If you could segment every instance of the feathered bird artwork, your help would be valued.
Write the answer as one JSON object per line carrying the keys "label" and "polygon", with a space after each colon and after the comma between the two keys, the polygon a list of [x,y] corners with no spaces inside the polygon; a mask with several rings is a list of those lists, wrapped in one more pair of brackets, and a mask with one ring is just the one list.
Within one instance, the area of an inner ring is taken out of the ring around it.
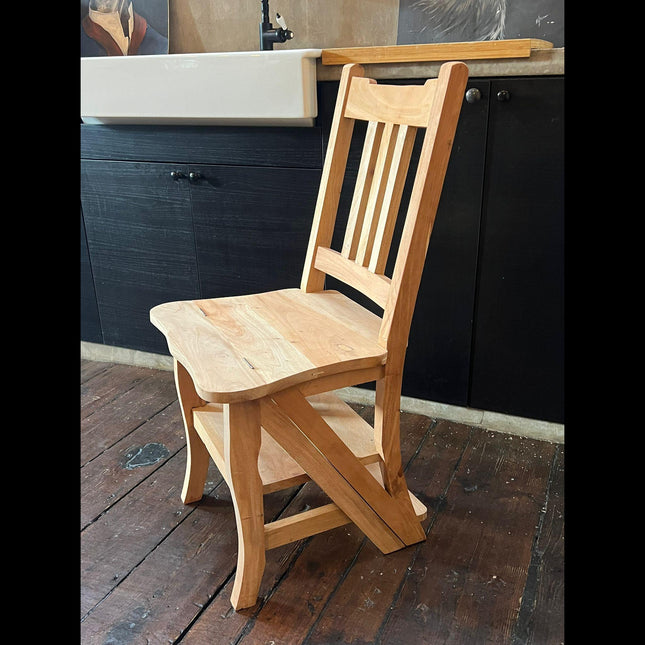
{"label": "feathered bird artwork", "polygon": [[415,14],[416,32],[423,36],[424,42],[470,41],[477,40],[496,40],[504,38],[507,0],[415,0],[408,5]]}

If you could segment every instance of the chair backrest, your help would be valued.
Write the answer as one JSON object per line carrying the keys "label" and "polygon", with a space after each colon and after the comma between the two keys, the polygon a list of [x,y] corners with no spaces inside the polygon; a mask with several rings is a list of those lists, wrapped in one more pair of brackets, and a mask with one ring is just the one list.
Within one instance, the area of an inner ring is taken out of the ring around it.
{"label": "chair backrest", "polygon": [[[301,285],[305,292],[323,291],[325,275],[331,275],[366,295],[384,310],[378,342],[403,359],[423,267],[468,77],[468,67],[459,61],[441,65],[438,78],[429,80],[423,85],[400,86],[380,84],[363,76],[363,68],[357,64],[348,64],[343,67]],[[342,249],[338,252],[330,248],[354,125],[356,118],[368,122]],[[388,277],[384,273],[416,133],[419,128],[425,128],[425,134],[392,276]]]}

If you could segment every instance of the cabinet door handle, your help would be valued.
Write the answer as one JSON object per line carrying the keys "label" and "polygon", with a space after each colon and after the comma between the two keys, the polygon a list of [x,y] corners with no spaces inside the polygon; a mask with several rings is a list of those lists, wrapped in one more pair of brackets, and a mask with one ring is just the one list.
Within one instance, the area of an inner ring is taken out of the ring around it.
{"label": "cabinet door handle", "polygon": [[506,90],[502,90],[497,93],[497,100],[501,102],[509,101],[511,97],[510,91]]}
{"label": "cabinet door handle", "polygon": [[480,100],[482,95],[481,96],[481,91],[477,88],[470,88],[465,95],[465,100],[471,104],[476,102]]}
{"label": "cabinet door handle", "polygon": [[172,179],[176,181],[181,179],[185,177],[184,173],[177,171],[171,171],[170,175]]}
{"label": "cabinet door handle", "polygon": [[198,172],[190,172],[189,175],[189,180],[192,182],[198,181],[203,176]]}

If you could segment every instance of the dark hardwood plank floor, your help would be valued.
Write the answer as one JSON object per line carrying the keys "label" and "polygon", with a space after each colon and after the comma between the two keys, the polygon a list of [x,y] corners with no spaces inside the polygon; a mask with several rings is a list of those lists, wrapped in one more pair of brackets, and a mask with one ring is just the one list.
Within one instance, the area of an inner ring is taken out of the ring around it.
{"label": "dark hardwood plank floor", "polygon": [[[212,464],[202,501],[185,506],[180,499],[186,455],[183,427],[171,372],[81,360],[81,645],[145,645],[175,643],[186,645],[331,645],[337,643],[399,645],[471,644],[558,645],[564,642],[564,446],[510,435],[411,413],[401,415],[402,452],[409,488],[428,506],[427,541],[384,556],[353,524],[266,552],[267,564],[257,605],[241,612],[232,611],[229,600],[235,572],[237,545],[234,514],[228,487]],[[313,482],[265,496],[267,522],[328,501]],[[372,407],[352,406],[372,423]]]}

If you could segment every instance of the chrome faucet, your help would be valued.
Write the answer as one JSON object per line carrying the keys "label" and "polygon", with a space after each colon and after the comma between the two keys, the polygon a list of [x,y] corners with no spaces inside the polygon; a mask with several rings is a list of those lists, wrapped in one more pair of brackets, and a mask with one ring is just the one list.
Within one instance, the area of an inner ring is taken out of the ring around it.
{"label": "chrome faucet", "polygon": [[273,43],[283,43],[293,38],[293,33],[289,30],[283,17],[278,13],[276,13],[276,20],[279,26],[278,28],[274,28],[269,19],[269,11],[268,0],[261,0],[262,10],[262,22],[260,22],[260,49],[264,51],[267,50],[273,50]]}

